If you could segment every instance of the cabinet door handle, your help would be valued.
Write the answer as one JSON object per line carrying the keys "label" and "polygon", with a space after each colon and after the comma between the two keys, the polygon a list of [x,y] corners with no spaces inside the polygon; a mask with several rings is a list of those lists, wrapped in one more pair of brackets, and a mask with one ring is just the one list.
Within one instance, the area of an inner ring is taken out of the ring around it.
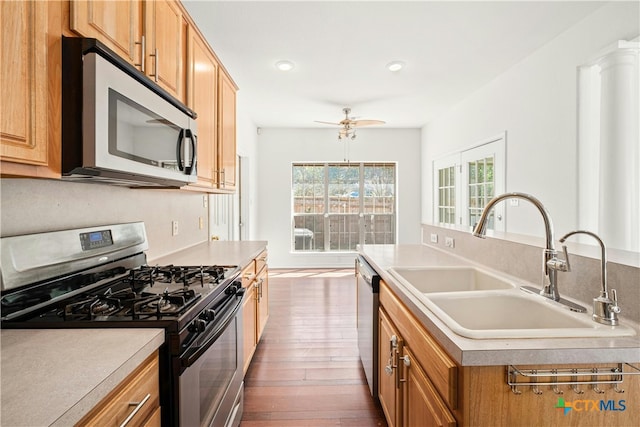
{"label": "cabinet door handle", "polygon": [[[397,366],[398,368],[401,366],[400,365],[401,360],[407,369],[411,364],[410,359],[408,355],[406,355],[402,357],[399,356],[399,353],[397,353]],[[407,382],[407,378],[401,378],[401,370],[399,368],[397,372],[396,375],[396,387],[400,389],[400,383],[405,382]]]}
{"label": "cabinet door handle", "polygon": [[129,403],[129,406],[136,406],[133,410],[128,416],[122,423],[119,427],[125,427],[140,410],[146,403],[150,398],[152,394],[147,394],[143,400],[139,402],[133,402]]}
{"label": "cabinet door handle", "polygon": [[159,53],[157,48],[155,49],[154,50],[154,54],[151,54],[149,55],[154,57],[154,66],[155,64],[154,70],[154,74],[150,74],[150,76],[154,77],[154,81],[157,82],[158,82],[158,61]]}
{"label": "cabinet door handle", "polygon": [[145,36],[143,35],[140,42],[136,42],[133,44],[142,46],[141,47],[140,52],[141,50],[140,57],[140,63],[138,64],[134,64],[134,66],[136,66],[140,67],[140,71],[144,73],[145,71],[145,63],[146,49]]}
{"label": "cabinet door handle", "polygon": [[385,367],[385,373],[389,376],[393,375],[393,370],[398,367],[396,361],[397,351],[396,351],[398,344],[398,339],[396,335],[391,335],[389,342],[389,356],[387,364]]}

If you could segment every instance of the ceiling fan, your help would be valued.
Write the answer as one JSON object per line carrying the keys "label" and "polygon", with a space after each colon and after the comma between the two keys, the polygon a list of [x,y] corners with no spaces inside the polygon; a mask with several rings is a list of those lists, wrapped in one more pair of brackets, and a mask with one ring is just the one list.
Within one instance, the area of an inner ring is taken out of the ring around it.
{"label": "ceiling fan", "polygon": [[355,128],[365,126],[384,124],[386,122],[379,120],[355,120],[352,116],[350,119],[349,115],[351,112],[351,108],[346,107],[342,110],[346,117],[338,123],[321,121],[315,121],[318,123],[325,124],[342,126],[343,127],[339,130],[338,137],[339,140],[346,139],[352,139],[352,140],[356,138]]}

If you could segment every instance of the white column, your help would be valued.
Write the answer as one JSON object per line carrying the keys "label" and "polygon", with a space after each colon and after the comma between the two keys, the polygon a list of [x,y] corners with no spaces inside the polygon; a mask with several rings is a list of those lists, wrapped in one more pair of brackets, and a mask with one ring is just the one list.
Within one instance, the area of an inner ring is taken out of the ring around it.
{"label": "white column", "polygon": [[639,112],[640,79],[637,49],[625,48],[618,49],[602,58],[598,64],[601,68],[601,97],[600,146],[599,217],[598,232],[609,247],[640,252],[640,153]]}

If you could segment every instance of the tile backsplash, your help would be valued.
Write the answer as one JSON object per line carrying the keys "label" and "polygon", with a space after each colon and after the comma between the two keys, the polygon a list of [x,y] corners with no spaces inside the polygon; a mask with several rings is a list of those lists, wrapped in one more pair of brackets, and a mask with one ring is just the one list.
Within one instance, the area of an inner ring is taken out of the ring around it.
{"label": "tile backsplash", "polygon": [[[530,282],[541,289],[543,281],[542,262],[544,245],[521,243],[490,237],[483,239],[473,237],[470,232],[427,224],[422,224],[422,242],[494,269]],[[589,257],[572,254],[569,246],[571,272],[560,272],[558,279],[560,295],[578,300],[592,313],[592,299],[599,295],[601,287],[601,263],[599,257]],[[625,265],[610,261],[607,265],[608,289],[616,289],[621,309],[620,317],[624,322],[624,318],[640,323],[640,268],[633,265]],[[438,234],[438,241],[431,243],[431,234]],[[453,247],[447,245],[446,236],[453,239]]]}

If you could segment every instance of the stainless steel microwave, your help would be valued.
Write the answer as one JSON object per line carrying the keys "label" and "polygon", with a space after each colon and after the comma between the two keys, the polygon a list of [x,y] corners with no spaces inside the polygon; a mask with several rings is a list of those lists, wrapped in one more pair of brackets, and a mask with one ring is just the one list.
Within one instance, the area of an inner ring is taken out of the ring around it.
{"label": "stainless steel microwave", "polygon": [[62,179],[89,182],[97,182],[136,187],[179,187],[196,181],[197,161],[197,137],[196,114],[156,84],[95,39],[63,37],[62,60],[63,81],[62,114]]}

